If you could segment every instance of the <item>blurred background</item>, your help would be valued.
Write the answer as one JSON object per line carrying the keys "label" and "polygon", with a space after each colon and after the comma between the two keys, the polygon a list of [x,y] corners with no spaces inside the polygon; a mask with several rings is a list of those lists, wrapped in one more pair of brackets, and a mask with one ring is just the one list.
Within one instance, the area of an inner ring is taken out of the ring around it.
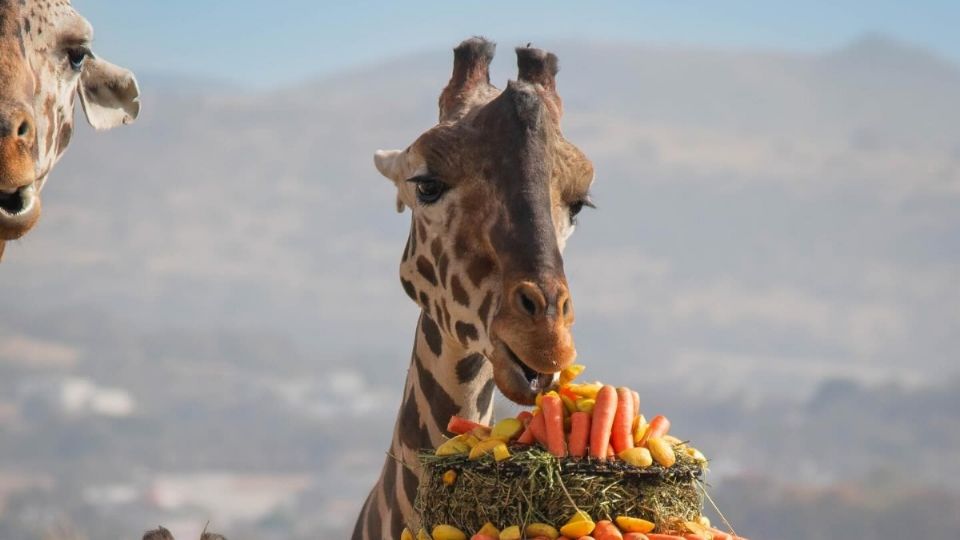
{"label": "blurred background", "polygon": [[[347,538],[362,500],[379,472],[398,404],[417,314],[396,279],[410,216],[393,212],[394,190],[371,166],[375,148],[402,148],[436,121],[436,99],[449,76],[453,45],[478,33],[500,43],[492,78],[501,88],[516,73],[512,47],[530,42],[560,55],[565,134],[593,158],[598,173],[594,194],[600,210],[586,213],[566,252],[566,268],[578,310],[577,341],[587,376],[637,387],[647,415],[663,413],[711,459],[713,498],[740,533],[760,540],[954,538],[960,535],[960,362],[960,32],[960,6],[949,1],[507,2],[307,2],[74,0],[97,29],[97,53],[138,73],[145,109],[137,125],[100,135],[83,128],[44,191],[44,217],[32,235],[7,247],[0,288],[0,539],[132,539],[162,522],[180,539],[196,538],[206,521],[233,540]],[[515,410],[498,397],[499,411]]]}

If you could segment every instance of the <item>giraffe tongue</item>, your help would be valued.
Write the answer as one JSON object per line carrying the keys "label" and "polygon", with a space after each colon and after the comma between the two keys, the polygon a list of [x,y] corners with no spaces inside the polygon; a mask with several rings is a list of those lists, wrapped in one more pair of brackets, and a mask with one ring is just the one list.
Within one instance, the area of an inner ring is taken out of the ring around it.
{"label": "giraffe tongue", "polygon": [[530,390],[534,392],[538,392],[548,387],[553,381],[553,375],[540,373],[530,368],[524,363],[517,358],[517,362],[523,372],[525,378],[528,383]]}

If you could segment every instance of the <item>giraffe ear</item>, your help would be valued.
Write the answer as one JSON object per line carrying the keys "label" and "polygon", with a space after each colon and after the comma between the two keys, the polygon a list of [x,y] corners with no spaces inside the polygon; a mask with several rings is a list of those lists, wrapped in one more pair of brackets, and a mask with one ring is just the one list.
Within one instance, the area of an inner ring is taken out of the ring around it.
{"label": "giraffe ear", "polygon": [[400,183],[406,178],[405,174],[407,167],[407,152],[399,150],[377,150],[374,155],[374,162],[376,167],[381,174],[392,181],[397,186],[396,209],[398,213],[402,213],[406,206],[400,193]]}
{"label": "giraffe ear", "polygon": [[132,72],[114,65],[98,58],[90,58],[84,66],[78,89],[81,103],[87,119],[91,126],[98,130],[107,130],[121,125],[133,123],[140,113],[140,93],[137,81]]}
{"label": "giraffe ear", "polygon": [[398,180],[398,171],[401,167],[402,156],[404,152],[400,150],[377,150],[374,155],[374,163],[378,171],[385,177],[396,183]]}

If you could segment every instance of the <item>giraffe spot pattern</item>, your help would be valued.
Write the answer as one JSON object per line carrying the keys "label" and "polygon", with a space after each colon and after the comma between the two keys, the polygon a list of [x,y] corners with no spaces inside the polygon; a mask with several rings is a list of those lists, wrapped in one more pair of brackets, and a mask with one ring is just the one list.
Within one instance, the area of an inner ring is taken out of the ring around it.
{"label": "giraffe spot pattern", "polygon": [[441,304],[444,321],[445,326],[448,332],[450,331],[452,327],[451,316],[447,305],[446,298],[441,298]]}
{"label": "giraffe spot pattern", "polygon": [[434,315],[441,326],[445,325],[444,324],[443,313],[442,315],[441,307],[439,302],[434,302]]}
{"label": "giraffe spot pattern", "polygon": [[440,276],[440,281],[443,286],[446,286],[447,282],[448,273],[449,267],[449,259],[448,254],[444,253],[439,257],[437,266]]}
{"label": "giraffe spot pattern", "polygon": [[352,536],[352,540],[362,540],[365,536],[365,526],[367,523],[367,518],[371,510],[371,507],[375,492],[377,488],[374,488],[368,495],[363,506],[363,510],[357,520]]}
{"label": "giraffe spot pattern", "polygon": [[433,266],[427,258],[421,255],[417,257],[416,263],[417,269],[420,275],[432,285],[436,286],[438,282],[435,271]]}
{"label": "giraffe spot pattern", "polygon": [[458,381],[462,384],[467,384],[473,381],[479,374],[486,360],[481,354],[474,353],[460,360],[457,365],[456,370]]}
{"label": "giraffe spot pattern", "polygon": [[438,237],[431,242],[430,251],[432,256],[434,260],[438,260],[442,251],[442,244],[441,239]]}
{"label": "giraffe spot pattern", "polygon": [[397,508],[389,512],[389,518],[391,538],[398,539],[401,537],[403,527],[404,527],[402,515]]}
{"label": "giraffe spot pattern", "polygon": [[492,259],[486,256],[477,256],[469,264],[467,270],[467,274],[474,286],[478,287],[482,281],[492,273],[495,265]]}
{"label": "giraffe spot pattern", "polygon": [[413,503],[415,501],[418,488],[419,482],[415,474],[407,467],[403,467],[401,470],[401,482],[403,486],[404,493],[409,503]]}
{"label": "giraffe spot pattern", "polygon": [[430,304],[430,298],[425,292],[421,291],[419,294],[420,303],[429,314]]}
{"label": "giraffe spot pattern", "polygon": [[431,401],[431,415],[436,426],[444,431],[449,419],[460,411],[460,408],[456,402],[437,380],[434,378],[433,374],[424,367],[419,355],[414,355],[420,389]]}
{"label": "giraffe spot pattern", "polygon": [[485,415],[491,405],[493,397],[495,380],[491,378],[484,385],[477,397],[477,409],[480,415]]}
{"label": "giraffe spot pattern", "polygon": [[451,277],[450,283],[450,287],[454,300],[459,304],[465,307],[469,307],[470,303],[470,299],[468,293],[462,285],[459,278],[455,275]]}
{"label": "giraffe spot pattern", "polygon": [[429,433],[420,421],[417,405],[412,389],[405,398],[405,400],[401,407],[399,433],[400,441],[405,447],[418,450],[430,446]]}
{"label": "giraffe spot pattern", "polygon": [[421,322],[421,331],[430,350],[434,355],[439,357],[442,352],[442,338],[438,326],[430,317],[424,316]]}
{"label": "giraffe spot pattern", "polygon": [[385,463],[383,469],[383,481],[382,479],[383,490],[388,496],[395,492],[397,471],[396,469],[397,465],[396,460],[391,456],[386,456]]}
{"label": "giraffe spot pattern", "polygon": [[373,498],[371,502],[371,505],[367,520],[367,532],[374,537],[382,535],[382,526],[381,515],[378,506],[378,499],[383,496],[381,490],[376,490]]}
{"label": "giraffe spot pattern", "polygon": [[475,341],[479,339],[477,329],[475,325],[461,321],[457,321],[455,326],[457,337],[464,346],[468,345],[469,340]]}
{"label": "giraffe spot pattern", "polygon": [[491,307],[492,307],[493,293],[492,291],[488,291],[485,296],[479,308],[478,313],[481,321],[485,328],[489,325],[489,315]]}
{"label": "giraffe spot pattern", "polygon": [[415,288],[413,284],[409,281],[403,278],[400,278],[401,283],[403,288],[405,292],[412,300],[417,301],[417,293]]}
{"label": "giraffe spot pattern", "polygon": [[416,227],[420,242],[426,242],[427,235],[425,226],[422,219],[416,221]]}

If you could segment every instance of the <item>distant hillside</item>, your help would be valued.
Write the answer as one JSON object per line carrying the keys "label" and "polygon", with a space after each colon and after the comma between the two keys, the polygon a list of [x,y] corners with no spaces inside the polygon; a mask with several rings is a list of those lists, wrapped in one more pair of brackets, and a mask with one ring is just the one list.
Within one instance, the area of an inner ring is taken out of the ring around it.
{"label": "distant hillside", "polygon": [[[870,37],[823,56],[692,50],[578,43],[556,44],[562,67],[560,87],[567,104],[566,132],[597,161],[599,212],[586,215],[569,251],[568,266],[580,316],[581,348],[593,357],[657,355],[712,366],[718,358],[736,358],[755,366],[781,354],[801,360],[807,369],[853,371],[859,362],[892,371],[903,356],[916,357],[930,368],[955,368],[942,351],[956,348],[958,263],[956,202],[960,189],[960,69],[924,52],[882,38]],[[12,247],[2,273],[17,276],[16,286],[5,286],[5,303],[36,313],[65,308],[99,308],[144,325],[269,327],[330,348],[349,348],[373,324],[402,360],[415,314],[396,283],[395,270],[409,218],[393,214],[390,187],[370,165],[373,149],[404,146],[435,121],[436,96],[449,75],[449,52],[395,60],[281,92],[262,95],[232,94],[217,86],[196,94],[148,88],[143,120],[134,127],[105,134],[82,133],[45,193],[46,216],[34,235]],[[512,50],[503,44],[495,68],[496,84],[512,74]]]}
{"label": "distant hillside", "polygon": [[[577,309],[577,344],[589,376],[637,386],[650,413],[664,412],[708,453],[723,502],[746,531],[773,534],[786,507],[848,527],[844,512],[867,512],[878,523],[904,499],[874,500],[870,482],[902,470],[906,461],[941,465],[909,471],[920,501],[955,502],[957,465],[942,458],[960,452],[956,415],[960,341],[960,67],[905,44],[872,35],[838,50],[815,55],[568,42],[550,45],[561,58],[560,90],[566,103],[565,133],[596,161],[598,211],[585,213],[566,254],[566,267]],[[147,495],[131,506],[103,504],[94,488],[140,494],[161,474],[227,472],[309,475],[338,492],[315,488],[255,524],[231,524],[256,539],[316,538],[316,530],[345,532],[382,458],[409,353],[416,313],[395,277],[410,217],[394,213],[392,188],[371,166],[374,149],[406,146],[436,120],[436,98],[449,76],[450,52],[391,60],[274,93],[247,93],[227,85],[176,76],[144,77],[144,116],[135,126],[99,135],[83,128],[44,194],[45,217],[29,238],[7,247],[0,298],[0,481],[18,482],[24,471],[41,471],[55,479],[55,488],[12,495],[0,525],[0,537],[23,538],[33,516],[69,514],[90,537],[133,537],[145,527],[175,519],[200,527],[212,512],[204,506],[162,512]],[[131,395],[130,418],[105,418],[90,407],[70,415],[62,394],[76,385]],[[952,515],[929,513],[917,503],[895,514],[937,533],[957,527]],[[500,87],[513,72],[511,44],[501,44],[493,78]],[[791,522],[782,539],[816,538],[817,533]],[[839,503],[827,513],[808,493]],[[365,426],[342,438],[344,421]]]}

